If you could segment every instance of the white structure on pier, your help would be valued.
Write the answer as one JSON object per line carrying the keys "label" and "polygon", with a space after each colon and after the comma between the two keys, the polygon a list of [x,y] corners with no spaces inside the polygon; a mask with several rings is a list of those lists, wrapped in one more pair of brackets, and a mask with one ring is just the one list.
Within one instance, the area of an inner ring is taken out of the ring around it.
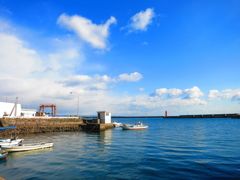
{"label": "white structure on pier", "polygon": [[98,116],[98,119],[100,119],[100,123],[104,124],[109,123],[111,123],[111,112],[103,111],[99,111],[97,112]]}
{"label": "white structure on pier", "polygon": [[0,118],[5,117],[27,117],[25,118],[35,117],[36,113],[37,110],[35,109],[23,109],[21,108],[21,104],[15,103],[4,102],[0,102]]}
{"label": "white structure on pier", "polygon": [[35,117],[36,115],[36,109],[22,109],[21,112],[21,116],[26,117]]}

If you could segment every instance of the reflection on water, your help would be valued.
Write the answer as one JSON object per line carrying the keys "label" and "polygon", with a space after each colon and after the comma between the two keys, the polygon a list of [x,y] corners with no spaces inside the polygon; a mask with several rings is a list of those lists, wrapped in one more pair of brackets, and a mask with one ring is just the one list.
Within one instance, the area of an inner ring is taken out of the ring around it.
{"label": "reflection on water", "polygon": [[8,157],[7,155],[8,159],[10,159],[21,158],[28,155],[36,155],[43,154],[48,152],[53,151],[53,148],[43,148],[45,149],[40,149],[28,151],[16,152],[9,152]]}
{"label": "reflection on water", "polygon": [[104,151],[104,149],[110,148],[109,146],[111,145],[112,141],[112,129],[108,129],[110,130],[102,131],[97,133],[95,132],[87,133],[86,136],[87,137],[89,141],[82,146],[89,150],[98,151]]}
{"label": "reflection on water", "polygon": [[0,164],[5,164],[6,162],[6,158],[2,159],[0,159]]}
{"label": "reflection on water", "polygon": [[100,132],[99,141],[100,142],[102,142],[100,143],[106,147],[106,145],[110,145],[112,140],[112,130],[109,129],[109,130],[104,131]]}

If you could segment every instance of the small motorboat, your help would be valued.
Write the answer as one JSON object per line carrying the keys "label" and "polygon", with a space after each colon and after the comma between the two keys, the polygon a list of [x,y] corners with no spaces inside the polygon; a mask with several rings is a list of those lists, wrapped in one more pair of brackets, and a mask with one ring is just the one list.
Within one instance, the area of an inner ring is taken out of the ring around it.
{"label": "small motorboat", "polygon": [[120,127],[124,125],[122,123],[114,122],[113,123],[114,127]]}
{"label": "small motorboat", "polygon": [[11,145],[7,145],[1,146],[1,149],[7,152],[14,152],[25,151],[34,150],[38,149],[49,148],[53,147],[53,144],[55,143],[49,142],[41,142],[41,143],[25,144]]}
{"label": "small motorboat", "polygon": [[[16,145],[20,143],[23,143],[21,142],[25,139],[19,139],[16,135],[16,137],[9,139],[0,139],[0,147],[4,145]],[[14,126],[10,127],[0,127],[0,130],[12,129],[16,129],[16,127]]]}
{"label": "small motorboat", "polygon": [[127,124],[122,126],[122,129],[125,130],[135,130],[146,129],[149,127],[146,125],[144,125],[140,122],[136,122],[135,125],[133,125]]}
{"label": "small motorboat", "polygon": [[9,152],[0,152],[0,160],[3,159],[5,159],[8,153]]}
{"label": "small motorboat", "polygon": [[0,147],[6,145],[18,145],[18,144],[23,142],[24,139],[18,139],[18,137],[13,137],[15,138],[7,139],[0,139]]}

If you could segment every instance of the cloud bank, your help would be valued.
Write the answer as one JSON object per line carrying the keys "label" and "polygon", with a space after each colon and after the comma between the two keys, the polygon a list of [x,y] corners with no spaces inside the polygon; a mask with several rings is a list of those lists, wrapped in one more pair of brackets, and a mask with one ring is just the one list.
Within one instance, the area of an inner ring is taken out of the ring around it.
{"label": "cloud bank", "polygon": [[[144,77],[140,72],[126,73],[119,73],[119,75],[111,76],[109,74],[101,75],[97,74],[93,75],[85,74],[79,74],[81,71],[81,62],[87,60],[84,53],[78,44],[80,40],[64,39],[61,37],[52,37],[52,41],[59,45],[44,53],[31,47],[31,42],[27,42],[19,36],[10,33],[6,28],[12,28],[9,24],[0,22],[0,84],[2,84],[0,89],[1,101],[6,97],[13,102],[15,97],[19,97],[19,102],[26,106],[31,101],[38,103],[54,103],[63,105],[66,112],[71,113],[76,106],[76,96],[70,96],[70,92],[78,92],[81,99],[80,105],[82,114],[92,114],[99,110],[108,110],[118,115],[134,114],[139,115],[146,111],[150,111],[156,115],[160,115],[167,109],[175,110],[175,114],[183,113],[182,109],[190,108],[197,109],[210,106],[210,101],[217,100],[221,101],[224,100],[240,101],[240,89],[227,89],[222,91],[214,90],[210,90],[208,96],[204,96],[204,94],[200,88],[196,86],[186,89],[182,89],[174,88],[170,89],[164,88],[150,90],[142,84],[136,84]],[[99,49],[107,49],[110,25],[116,23],[116,19],[112,17],[103,24],[97,25],[90,20],[77,15],[73,16],[62,14],[57,21],[58,24],[76,33],[81,40],[87,42],[93,47]],[[148,8],[146,11],[142,11],[134,15],[128,28],[132,31],[146,31],[152,20],[155,14],[153,9]],[[132,91],[126,87],[124,92],[114,89],[121,83],[130,85],[133,81],[135,86],[130,88],[137,90],[128,96],[129,92],[125,92],[125,90]]]}
{"label": "cloud bank", "polygon": [[210,90],[208,96],[209,100],[218,100],[218,101],[222,100],[231,99],[233,101],[240,101],[240,89],[230,90],[232,89],[228,89],[224,90],[221,92],[217,90]]}
{"label": "cloud bank", "polygon": [[201,91],[197,86],[194,86],[193,88],[182,90],[174,88],[173,89],[169,89],[163,88],[155,90],[155,92],[150,94],[150,96],[154,97],[155,96],[171,98],[178,97],[180,96],[184,98],[185,99],[189,99],[198,98],[202,96],[204,96],[204,95]]}
{"label": "cloud bank", "polygon": [[142,76],[140,73],[136,72],[133,73],[129,74],[122,74],[117,77],[118,78],[113,78],[106,75],[100,76],[101,75],[96,75],[92,77],[91,77],[87,75],[80,75],[74,76],[70,78],[64,79],[57,82],[63,84],[66,86],[77,86],[81,84],[105,82],[135,82],[140,80],[141,78],[142,80]]}
{"label": "cloud bank", "polygon": [[23,77],[27,77],[32,71],[37,70],[38,64],[40,61],[40,59],[36,51],[26,48],[24,44],[26,43],[15,36],[4,33],[0,33],[0,62],[1,66],[0,67],[0,71],[1,77],[8,76],[10,73],[12,76]]}

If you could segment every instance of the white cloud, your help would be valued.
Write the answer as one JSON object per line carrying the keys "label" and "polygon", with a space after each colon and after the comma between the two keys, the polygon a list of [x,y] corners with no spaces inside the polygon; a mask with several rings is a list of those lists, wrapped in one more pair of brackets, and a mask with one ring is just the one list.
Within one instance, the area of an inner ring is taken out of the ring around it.
{"label": "white cloud", "polygon": [[203,96],[203,94],[199,88],[195,86],[191,88],[183,90],[175,88],[171,89],[163,88],[154,90],[156,91],[152,93],[151,92],[150,96],[144,103],[148,102],[148,103],[147,107],[153,109],[159,108],[162,107],[167,107],[173,109],[173,107],[179,107],[193,106],[204,105],[208,105],[208,102],[204,100],[199,99],[199,97]]}
{"label": "white cloud", "polygon": [[162,89],[156,89],[154,93],[151,94],[151,96],[159,96],[161,97],[167,95],[167,97],[170,97],[179,96],[183,94],[183,91],[179,89],[174,88],[172,89],[160,88]]}
{"label": "white cloud", "polygon": [[[163,114],[166,109],[172,109],[175,107],[177,110],[173,113],[177,114],[182,113],[178,110],[182,107],[186,108],[187,107],[192,107],[192,106],[200,108],[201,107],[208,105],[208,104],[205,100],[201,100],[197,98],[187,99],[176,98],[170,99],[162,99],[160,96],[150,97],[146,95],[139,95],[135,97],[130,97],[128,96],[122,97],[122,99],[117,102],[118,106],[118,110],[122,110],[122,112],[125,107],[125,110],[127,109],[132,112],[137,111],[134,113],[141,114],[146,111],[150,112],[154,112],[157,114]],[[146,109],[145,110],[145,111],[142,110]],[[123,107],[124,107],[124,108],[120,108]]]}
{"label": "white cloud", "polygon": [[109,28],[111,24],[116,23],[116,19],[113,17],[107,20],[108,21],[104,24],[97,25],[93,23],[92,22],[92,21],[83,17],[77,15],[71,16],[65,15],[67,14],[63,14],[58,18],[57,23],[73,31],[83,40],[89,43],[95,48],[102,49],[106,49],[107,47],[107,39],[109,35]]}
{"label": "white cloud", "polygon": [[172,106],[182,106],[199,105],[206,105],[207,103],[206,101],[198,99],[198,98],[187,99],[177,98],[169,99],[165,100],[159,99],[159,97],[156,98],[155,101],[156,106],[160,106],[161,108],[161,106],[165,107]]}
{"label": "white cloud", "polygon": [[127,82],[132,81],[130,82],[139,81],[141,78],[142,80],[142,75],[140,73],[136,72],[129,74],[123,74],[119,75],[119,76],[117,80],[118,81],[125,81]]}
{"label": "white cloud", "polygon": [[80,75],[74,76],[70,78],[64,79],[57,82],[64,84],[66,86],[77,86],[81,84],[91,83],[102,82],[130,82],[139,81],[142,77],[142,75],[140,73],[136,72],[135,73],[127,74],[122,74],[117,77],[119,78],[112,78],[106,75],[100,76],[101,75],[96,75],[92,77],[91,77],[87,75]]}
{"label": "white cloud", "polygon": [[232,89],[228,89],[224,90],[221,92],[217,90],[210,90],[208,96],[209,100],[219,100],[230,99],[234,101],[240,101],[240,89],[230,90]]}
{"label": "white cloud", "polygon": [[[47,42],[45,43],[50,43],[54,42],[55,44],[51,46],[51,50],[55,53],[49,52],[39,54],[36,50],[31,48],[31,44],[21,39],[17,36],[10,33],[11,29],[14,29],[10,25],[5,22],[0,21],[0,27],[5,26],[6,28],[0,30],[0,72],[2,78],[7,76],[20,78],[21,77],[33,77],[37,79],[46,77],[48,78],[58,78],[65,75],[66,72],[69,72],[80,65],[80,64],[85,58],[82,52],[81,53],[80,45],[76,45],[75,42],[68,38],[66,41],[66,39],[62,40]],[[21,35],[20,31],[17,32]],[[45,41],[41,41],[42,43]],[[60,42],[62,43],[55,43]]]}
{"label": "white cloud", "polygon": [[160,88],[162,89],[156,89],[154,93],[151,94],[151,96],[161,96],[167,93],[169,91],[165,88]]}
{"label": "white cloud", "polygon": [[20,77],[25,77],[35,70],[42,66],[40,66],[41,61],[36,51],[29,49],[24,46],[24,42],[15,36],[6,34],[7,33],[0,33],[0,72],[3,74],[9,74]]}
{"label": "white cloud", "polygon": [[233,90],[229,89],[225,89],[227,90],[223,90],[222,92],[231,92]]}
{"label": "white cloud", "polygon": [[93,77],[91,77],[87,75],[77,75],[70,78],[64,79],[57,82],[64,84],[66,86],[77,86],[81,84],[93,83],[100,82],[109,82],[114,80],[112,79],[106,75],[100,76],[101,75],[96,75]]}
{"label": "white cloud", "polygon": [[240,91],[236,93],[232,96],[232,100],[240,101]]}
{"label": "white cloud", "polygon": [[220,94],[221,93],[217,90],[210,90],[208,96],[209,100],[220,100],[219,96]]}
{"label": "white cloud", "polygon": [[182,90],[174,88],[172,89],[160,88],[162,89],[156,89],[154,93],[153,93],[149,95],[153,97],[155,96],[170,98],[175,98],[179,96],[183,98],[184,99],[190,99],[199,98],[199,97],[204,95],[198,87],[194,86],[193,88]]}
{"label": "white cloud", "polygon": [[183,91],[179,89],[173,88],[174,89],[169,89],[168,92],[169,97],[177,96],[182,95]]}
{"label": "white cloud", "polygon": [[83,75],[77,75],[79,76],[75,76],[72,78],[72,82],[81,82],[83,83],[86,82],[84,83],[92,81],[93,78],[89,77],[91,76]]}
{"label": "white cloud", "polygon": [[154,9],[152,8],[148,8],[144,11],[141,11],[133,16],[132,18],[131,16],[131,21],[129,25],[126,27],[125,27],[121,29],[128,28],[130,29],[129,32],[141,30],[139,31],[146,31],[149,24],[150,25],[152,22],[152,18],[155,17]]}
{"label": "white cloud", "polygon": [[[181,114],[181,108],[185,110],[188,108],[196,109],[198,110],[206,105],[210,105],[205,101],[199,98],[204,95],[197,86],[183,90],[174,88],[170,89],[164,88],[156,90],[150,97],[142,92],[137,93],[141,95],[133,96],[128,96],[124,93],[111,91],[114,83],[127,82],[136,82],[144,78],[141,74],[137,72],[127,74],[123,74],[113,77],[106,75],[98,75],[92,76],[85,74],[76,76],[76,72],[81,70],[81,62],[85,60],[84,55],[81,51],[81,47],[74,42],[59,38],[51,37],[51,43],[55,43],[59,46],[54,46],[50,51],[42,53],[30,47],[32,42],[27,42],[15,35],[11,34],[5,29],[14,29],[5,22],[3,30],[0,21],[0,82],[1,86],[0,91],[0,101],[5,101],[6,97],[9,102],[15,102],[15,98],[19,96],[19,103],[21,103],[23,108],[27,108],[30,101],[35,103],[31,104],[31,108],[37,108],[42,103],[54,103],[61,107],[61,110],[68,114],[75,113],[77,100],[76,95],[69,95],[73,91],[79,93],[80,101],[80,114],[85,115],[94,114],[96,111],[103,110],[111,111],[115,115],[121,115],[131,114],[140,115],[147,111],[156,113],[150,115],[162,115],[165,110],[172,110],[176,114]],[[227,89],[220,92],[216,90],[211,90],[208,98],[213,100],[217,98],[221,100],[230,99],[240,101],[240,89],[233,90]],[[139,88],[140,91],[144,91],[144,88]]]}
{"label": "white cloud", "polygon": [[47,62],[50,67],[56,70],[58,70],[67,66],[71,66],[72,67],[77,64],[81,62],[84,58],[85,57],[81,57],[83,56],[79,54],[79,50],[77,48],[71,47],[71,48],[69,47],[62,50],[60,51],[62,52],[58,52],[54,54],[51,54],[53,53],[48,54],[48,62]]}
{"label": "white cloud", "polygon": [[194,88],[186,89],[183,91],[186,99],[199,98],[200,96],[204,96],[204,95],[201,91],[197,86],[192,87]]}
{"label": "white cloud", "polygon": [[139,88],[139,91],[144,91],[146,89],[142,88]]}
{"label": "white cloud", "polygon": [[87,88],[90,90],[105,90],[109,88],[107,87],[106,83],[96,83],[98,84],[94,84]]}

